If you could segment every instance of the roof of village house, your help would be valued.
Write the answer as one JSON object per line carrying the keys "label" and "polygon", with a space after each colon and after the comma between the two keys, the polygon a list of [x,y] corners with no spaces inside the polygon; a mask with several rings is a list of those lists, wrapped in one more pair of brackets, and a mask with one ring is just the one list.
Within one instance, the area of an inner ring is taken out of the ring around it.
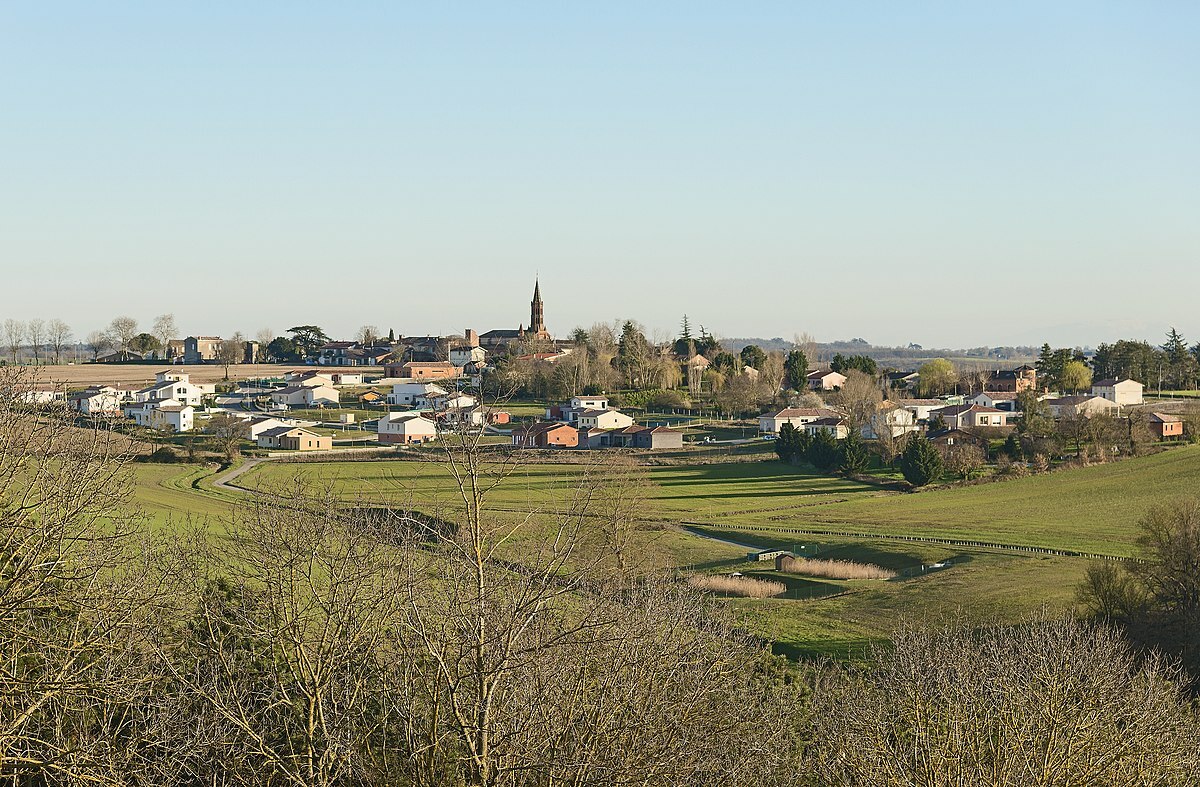
{"label": "roof of village house", "polygon": [[1127,382],[1132,382],[1141,385],[1139,382],[1128,377],[1122,377],[1120,378],[1108,378],[1093,382],[1092,387],[1111,387],[1117,384]]}
{"label": "roof of village house", "polygon": [[545,433],[559,429],[565,428],[574,430],[575,428],[566,423],[556,422],[539,422],[518,427],[513,432],[520,432],[527,435],[533,435]]}
{"label": "roof of village house", "polygon": [[808,373],[806,377],[819,379],[831,375],[840,375],[840,373],[832,370],[813,370]]}
{"label": "roof of village house", "polygon": [[1007,391],[986,391],[986,390],[977,395],[986,396],[994,401],[1015,400],[1020,396],[1017,392]]}
{"label": "roof of village house", "polygon": [[1176,415],[1153,412],[1149,414],[1149,420],[1161,423],[1177,423],[1182,422],[1183,419]]}
{"label": "roof of village house", "polygon": [[436,361],[426,362],[410,361],[403,364],[403,366],[418,367],[437,367],[439,368],[451,367],[455,366],[448,361]]}
{"label": "roof of village house", "polygon": [[194,410],[190,405],[166,405],[156,408],[160,411],[167,412],[181,412],[185,410]]}
{"label": "roof of village house", "polygon": [[940,399],[903,398],[892,400],[903,407],[924,407],[929,406],[931,407],[944,406],[945,402]]}
{"label": "roof of village house", "polygon": [[259,437],[267,436],[268,437],[278,437],[297,432],[312,436],[318,436],[317,434],[301,427],[289,426],[282,426],[265,430],[259,434]]}
{"label": "roof of village house", "polygon": [[817,419],[806,425],[808,426],[836,426],[846,424],[847,422],[845,418],[839,416],[837,417],[825,417]]}
{"label": "roof of village house", "polygon": [[689,365],[703,366],[707,366],[711,364],[710,359],[700,354],[696,354],[687,359],[686,363]]}
{"label": "roof of village house", "polygon": [[271,395],[284,394],[290,394],[309,390],[313,390],[305,386],[294,385],[272,390]]}
{"label": "roof of village house", "polygon": [[1109,402],[1115,407],[1117,405],[1102,397],[1095,395],[1085,394],[1079,395],[1071,395],[1045,400],[1045,404],[1052,406],[1075,405],[1090,401],[1098,400],[1102,402]]}
{"label": "roof of village house", "polygon": [[934,415],[949,416],[957,416],[968,412],[993,413],[1003,413],[1004,411],[995,408],[974,404],[963,404],[944,407],[934,411]]}
{"label": "roof of village house", "polygon": [[766,414],[770,417],[776,419],[783,418],[806,417],[827,417],[839,415],[836,411],[825,408],[784,408],[772,414]]}

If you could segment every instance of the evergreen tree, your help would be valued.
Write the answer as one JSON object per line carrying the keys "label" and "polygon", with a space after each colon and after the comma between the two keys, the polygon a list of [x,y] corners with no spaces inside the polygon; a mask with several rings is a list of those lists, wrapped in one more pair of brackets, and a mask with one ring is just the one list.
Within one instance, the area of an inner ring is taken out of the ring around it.
{"label": "evergreen tree", "polygon": [[767,358],[766,354],[758,345],[750,344],[743,348],[740,353],[740,358],[743,364],[757,370],[761,370]]}
{"label": "evergreen tree", "polygon": [[803,350],[795,349],[789,352],[784,362],[785,386],[795,391],[802,391],[807,389],[808,360]]}
{"label": "evergreen tree", "polygon": [[820,429],[811,438],[805,456],[809,464],[823,472],[827,472],[832,469],[838,464],[840,457],[837,442],[833,436],[828,430]]}
{"label": "evergreen tree", "polygon": [[1003,449],[1004,453],[1011,459],[1015,461],[1019,460],[1023,458],[1023,452],[1018,435],[1017,431],[1014,430],[1009,432],[1004,444]]}
{"label": "evergreen tree", "polygon": [[900,469],[906,480],[915,487],[923,486],[941,478],[944,471],[942,456],[927,438],[914,434],[910,438],[907,446],[900,460]]}
{"label": "evergreen tree", "polygon": [[856,430],[852,430],[846,438],[841,441],[839,449],[839,470],[845,475],[856,475],[865,472],[869,466],[869,451]]}
{"label": "evergreen tree", "polygon": [[785,423],[780,429],[774,447],[777,454],[781,460],[788,462],[794,462],[802,456],[799,438],[802,433],[789,423]]}

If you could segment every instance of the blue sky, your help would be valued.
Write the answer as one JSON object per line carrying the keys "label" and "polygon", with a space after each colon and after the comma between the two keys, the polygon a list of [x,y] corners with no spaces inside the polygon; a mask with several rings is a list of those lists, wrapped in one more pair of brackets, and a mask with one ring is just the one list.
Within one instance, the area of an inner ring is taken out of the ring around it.
{"label": "blue sky", "polygon": [[724,336],[813,336],[946,346],[1021,343],[1091,344],[1130,335],[1157,340],[1171,323],[1200,341],[1200,9],[1196,3],[639,3],[577,4],[53,3],[9,4],[0,11],[0,318],[63,317],[81,334],[124,312],[145,321],[171,310],[186,333],[228,333],[314,322],[342,335],[367,322],[408,334],[511,327],[526,320],[533,276],[540,273],[550,329],[561,336],[577,325],[632,316],[653,329],[674,330],[682,314]]}

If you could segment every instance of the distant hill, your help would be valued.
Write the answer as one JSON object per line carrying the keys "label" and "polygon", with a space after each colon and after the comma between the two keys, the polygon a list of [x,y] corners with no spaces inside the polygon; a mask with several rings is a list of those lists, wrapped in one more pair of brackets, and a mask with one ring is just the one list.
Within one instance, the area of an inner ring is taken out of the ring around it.
{"label": "distant hill", "polygon": [[[990,367],[1000,368],[1029,363],[1036,359],[1040,349],[1028,346],[982,347],[956,349],[942,348],[924,348],[917,344],[904,347],[885,347],[873,345],[861,339],[853,339],[830,342],[817,343],[818,357],[811,362],[828,362],[835,354],[870,356],[882,367],[903,370],[914,369],[926,361],[936,358],[942,358],[962,363],[975,363]],[[785,352],[793,347],[792,342],[779,337],[771,338],[749,337],[721,339],[721,344],[726,349],[736,353],[747,345],[755,344],[768,351],[777,350]]]}

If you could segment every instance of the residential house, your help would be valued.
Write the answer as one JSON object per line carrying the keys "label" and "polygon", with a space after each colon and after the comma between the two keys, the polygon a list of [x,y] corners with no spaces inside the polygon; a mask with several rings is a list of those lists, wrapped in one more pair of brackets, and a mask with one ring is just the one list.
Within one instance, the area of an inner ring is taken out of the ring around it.
{"label": "residential house", "polygon": [[1018,393],[1028,390],[1037,390],[1037,373],[1034,367],[1027,365],[1023,365],[1015,369],[995,371],[990,374],[985,386],[986,390],[993,391],[1006,391]]}
{"label": "residential house", "polygon": [[919,384],[919,373],[914,371],[894,371],[885,373],[885,379],[889,388],[898,391],[911,391],[916,390]]}
{"label": "residential house", "polygon": [[932,412],[947,406],[947,401],[940,399],[936,399],[929,398],[925,399],[897,399],[893,400],[897,405],[913,413],[915,420],[919,422],[924,422],[928,420]]}
{"label": "residential house", "polygon": [[25,404],[42,406],[65,400],[65,395],[61,389],[55,386],[46,384],[32,384],[6,388],[0,391],[0,397]]}
{"label": "residential house", "polygon": [[438,398],[447,396],[447,390],[433,383],[398,383],[393,386],[393,390],[387,397],[387,404],[423,408],[433,407],[432,402]]}
{"label": "residential house", "polygon": [[189,336],[184,341],[183,359],[185,364],[200,364],[216,359],[222,339],[214,336]]}
{"label": "residential house", "polygon": [[830,434],[837,440],[845,439],[849,434],[849,423],[844,417],[838,416],[833,417],[824,417],[809,422],[804,425],[804,429],[809,436],[814,436],[821,432],[825,432]]}
{"label": "residential house", "polygon": [[759,432],[767,434],[777,434],[784,424],[790,424],[797,429],[801,428],[806,424],[819,418],[836,417],[840,416],[836,411],[825,408],[785,408],[775,412],[764,414],[759,417]]}
{"label": "residential house", "polygon": [[386,362],[394,355],[394,348],[389,345],[366,345],[356,341],[331,341],[318,348],[317,363],[323,366],[377,366]]}
{"label": "residential house", "polygon": [[268,430],[283,427],[293,428],[294,424],[288,424],[283,420],[271,417],[251,417],[246,422],[247,438],[256,442],[260,434]]}
{"label": "residential house", "polygon": [[332,436],[320,435],[303,428],[283,426],[266,430],[258,434],[257,445],[261,448],[302,451],[321,450],[330,450],[333,446]]}
{"label": "residential house", "polygon": [[1182,418],[1176,415],[1154,412],[1149,414],[1148,418],[1151,431],[1159,440],[1183,438],[1184,434],[1184,422]]}
{"label": "residential house", "polygon": [[554,405],[546,409],[545,419],[568,423],[577,424],[580,413],[590,410],[609,410],[609,397],[602,396],[573,396],[565,405]]}
{"label": "residential house", "polygon": [[815,391],[828,391],[840,389],[845,384],[847,377],[837,372],[829,370],[817,370],[808,372],[807,377],[809,388]]}
{"label": "residential house", "polygon": [[634,425],[634,419],[618,410],[610,408],[602,410],[584,410],[578,414],[577,423],[580,428],[618,429]]}
{"label": "residential house", "polygon": [[329,385],[309,385],[291,385],[283,388],[273,389],[270,394],[272,404],[278,407],[287,407],[291,408],[302,407],[318,407],[335,406],[340,403],[339,395],[336,389]]}
{"label": "residential house", "polygon": [[1111,378],[1094,382],[1091,389],[1092,395],[1102,397],[1120,406],[1133,405],[1139,405],[1143,403],[1144,385],[1130,378]]}
{"label": "residential house", "polygon": [[367,406],[378,405],[386,403],[386,396],[374,390],[369,390],[357,396],[360,404]]}
{"label": "residential house", "polygon": [[1013,412],[1017,411],[1017,399],[1019,395],[1016,391],[982,391],[967,401],[973,404]]}
{"label": "residential house", "polygon": [[1119,412],[1121,406],[1104,397],[1096,395],[1074,395],[1043,400],[1051,416],[1055,418],[1062,418],[1083,415],[1088,417],[1104,413],[1115,415]]}
{"label": "residential house", "polygon": [[860,434],[867,439],[878,439],[881,433],[886,434],[890,432],[892,437],[900,437],[909,433],[919,431],[920,427],[916,423],[916,418],[913,412],[893,402],[885,401],[881,405],[876,414],[861,427]]}
{"label": "residential house", "polygon": [[520,448],[574,448],[578,446],[579,436],[577,429],[569,424],[558,422],[542,422],[522,426],[515,428],[512,433],[513,446]]}
{"label": "residential house", "polygon": [[612,429],[597,429],[593,427],[584,427],[579,430],[580,438],[579,447],[596,448],[610,447],[614,448],[659,449],[674,449],[683,447],[683,433],[664,426],[654,427],[631,425],[622,428]]}
{"label": "residential house", "polygon": [[118,389],[111,386],[97,386],[71,395],[67,398],[68,406],[84,415],[95,416],[116,416],[121,414],[123,402],[130,398],[130,392]]}
{"label": "residential house", "polygon": [[311,387],[324,386],[331,387],[335,384],[331,373],[308,370],[294,370],[289,372],[285,376],[285,381],[291,385]]}
{"label": "residential house", "polygon": [[437,439],[437,424],[423,413],[409,411],[407,412],[392,412],[381,417],[378,422],[378,441],[382,444],[402,444],[423,443]]}
{"label": "residential house", "polygon": [[967,444],[976,446],[982,449],[986,458],[990,449],[990,443],[987,437],[961,429],[954,428],[952,429],[942,429],[928,433],[927,438],[935,445],[941,447],[950,447]]}
{"label": "residential house", "polygon": [[177,400],[181,404],[196,407],[202,405],[204,396],[212,394],[215,390],[214,385],[203,385],[191,383],[189,374],[170,370],[157,372],[155,382],[151,385],[138,391],[133,394],[135,400],[140,401],[171,399]]}
{"label": "residential house", "polygon": [[482,364],[486,362],[487,350],[479,345],[461,344],[460,345],[452,346],[448,352],[449,362],[457,367],[464,367],[470,364]]}
{"label": "residential house", "polygon": [[156,431],[181,433],[191,431],[194,425],[194,408],[175,399],[145,399],[127,402],[123,406],[125,416],[131,418],[139,425]]}
{"label": "residential house", "polygon": [[461,376],[462,372],[459,367],[448,361],[419,362],[411,361],[400,366],[400,377],[417,380],[434,380],[453,379]]}
{"label": "residential house", "polygon": [[986,407],[976,404],[961,404],[942,408],[932,412],[931,417],[941,417],[947,429],[956,429],[1002,427],[1006,425],[1008,416],[1005,412],[996,408]]}
{"label": "residential house", "polygon": [[363,372],[335,372],[329,375],[334,385],[353,386],[363,385],[365,380]]}

